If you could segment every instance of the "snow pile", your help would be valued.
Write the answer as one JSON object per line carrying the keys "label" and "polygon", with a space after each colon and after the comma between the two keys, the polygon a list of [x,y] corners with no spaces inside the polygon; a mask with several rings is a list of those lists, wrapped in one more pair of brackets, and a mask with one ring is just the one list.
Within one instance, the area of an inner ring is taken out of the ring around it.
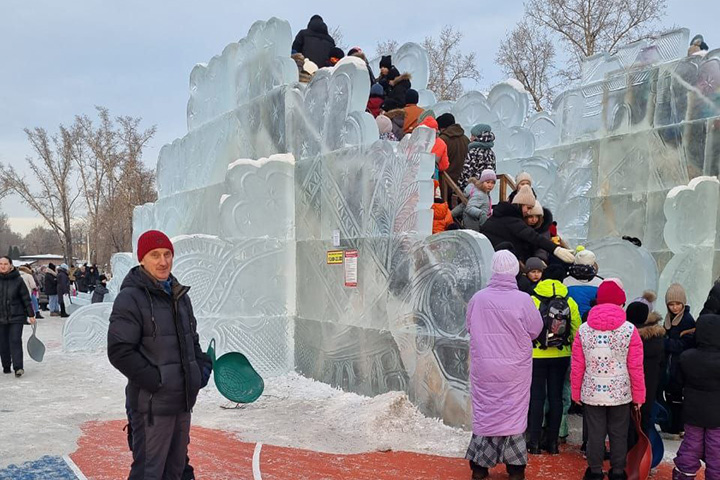
{"label": "snow pile", "polygon": [[264,394],[257,402],[235,409],[212,387],[201,392],[194,414],[195,424],[210,428],[220,428],[236,433],[241,440],[334,453],[356,453],[374,451],[400,450],[449,456],[464,456],[470,436],[469,432],[446,426],[440,420],[428,418],[418,411],[404,392],[391,392],[371,398],[335,389],[328,385],[291,373],[267,380]]}

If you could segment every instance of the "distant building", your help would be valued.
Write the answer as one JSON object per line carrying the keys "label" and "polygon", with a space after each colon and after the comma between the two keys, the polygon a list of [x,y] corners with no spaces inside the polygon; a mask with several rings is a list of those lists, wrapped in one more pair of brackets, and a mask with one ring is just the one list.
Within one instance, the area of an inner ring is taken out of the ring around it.
{"label": "distant building", "polygon": [[37,255],[33,255],[21,256],[18,261],[20,265],[25,264],[30,264],[36,266],[46,266],[50,263],[53,263],[57,265],[64,263],[64,256],[60,255],[50,254],[41,254]]}

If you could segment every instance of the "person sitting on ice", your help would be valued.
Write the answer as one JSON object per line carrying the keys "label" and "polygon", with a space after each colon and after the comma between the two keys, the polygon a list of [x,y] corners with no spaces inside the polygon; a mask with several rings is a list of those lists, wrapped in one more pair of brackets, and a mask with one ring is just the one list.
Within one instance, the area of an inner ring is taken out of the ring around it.
{"label": "person sitting on ice", "polygon": [[453,209],[452,214],[454,218],[462,219],[463,228],[478,231],[492,214],[492,201],[489,193],[494,189],[496,182],[496,175],[494,171],[490,170],[486,170],[481,175],[479,179],[471,178],[469,183],[464,192],[467,199],[467,205],[461,202]]}
{"label": "person sitting on ice", "polygon": [[519,272],[519,262],[513,254],[506,250],[501,250],[492,255],[492,275],[488,286],[474,295],[469,302],[466,316],[467,328],[470,338],[470,392],[473,413],[472,436],[465,458],[469,460],[474,480],[489,478],[489,469],[500,463],[505,463],[510,480],[524,480],[528,456],[524,434],[527,426],[533,363],[532,356],[532,343],[543,329],[543,321],[530,296],[518,290],[516,276]]}
{"label": "person sitting on ice", "polygon": [[[552,213],[549,209],[542,206],[539,201],[536,200],[535,204],[531,210],[529,210],[524,218],[525,222],[535,230],[539,234],[552,241],[552,236],[551,229],[554,222]],[[533,255],[540,258],[546,263],[550,263],[550,258],[548,252],[540,248],[541,249],[536,249]]]}
{"label": "person sitting on ice", "polygon": [[526,185],[531,187],[533,195],[537,198],[537,194],[532,187],[533,180],[530,174],[526,172],[522,172],[517,175],[515,179],[516,183],[516,188],[509,196],[507,201],[512,202],[519,191],[521,187]]}
{"label": "person sitting on ice", "polygon": [[480,233],[484,234],[495,247],[503,242],[508,242],[513,245],[513,250],[523,262],[533,255],[537,249],[542,249],[555,256],[566,263],[574,262],[574,254],[569,250],[556,245],[548,238],[538,233],[524,221],[524,216],[534,207],[536,200],[529,186],[524,185],[511,203],[502,201],[493,207],[493,214],[480,229]]}

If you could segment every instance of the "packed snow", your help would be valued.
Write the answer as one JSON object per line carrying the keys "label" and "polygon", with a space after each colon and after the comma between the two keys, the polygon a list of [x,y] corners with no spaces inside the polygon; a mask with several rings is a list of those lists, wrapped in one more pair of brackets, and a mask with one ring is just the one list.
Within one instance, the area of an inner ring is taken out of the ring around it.
{"label": "packed snow", "polygon": [[[469,432],[447,426],[437,419],[428,418],[421,414],[404,393],[392,392],[371,398],[339,390],[293,373],[284,376],[266,379],[266,390],[256,403],[237,408],[221,396],[212,383],[200,393],[193,417],[194,425],[234,432],[240,440],[335,453],[354,453],[372,451],[400,450],[449,456],[463,456],[470,436]],[[64,455],[74,452],[82,423],[94,420],[114,420],[124,418],[124,394],[125,378],[109,364],[105,352],[91,353],[63,353],[62,348],[62,320],[56,317],[39,321],[38,336],[47,346],[44,362],[39,364],[25,356],[25,376],[18,379],[11,375],[0,376],[0,444],[3,450],[0,460],[0,467],[35,459],[45,455]],[[25,342],[31,329],[25,328]]]}

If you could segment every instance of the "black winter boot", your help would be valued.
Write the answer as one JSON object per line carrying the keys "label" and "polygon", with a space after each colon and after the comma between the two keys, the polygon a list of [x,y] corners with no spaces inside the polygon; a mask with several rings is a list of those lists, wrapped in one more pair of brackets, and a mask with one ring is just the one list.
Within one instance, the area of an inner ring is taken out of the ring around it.
{"label": "black winter boot", "polygon": [[585,472],[583,479],[584,480],[602,480],[604,479],[604,475],[601,471],[601,473],[596,473],[592,472],[590,468],[588,467]]}
{"label": "black winter boot", "polygon": [[470,460],[469,462],[472,473],[472,480],[483,480],[489,478],[489,469],[481,466]]}
{"label": "black winter boot", "polygon": [[489,469],[484,467],[475,467],[473,470],[472,476],[472,480],[483,480],[489,478]]}
{"label": "black winter boot", "polygon": [[509,476],[509,480],[526,480],[525,473],[526,465],[506,465],[506,469]]}
{"label": "black winter boot", "polygon": [[627,480],[627,475],[624,471],[620,472],[614,471],[616,470],[611,470],[608,475],[609,479],[610,480]]}
{"label": "black winter boot", "polygon": [[530,442],[528,442],[527,446],[528,452],[529,454],[534,455],[538,455],[542,454],[542,451],[538,443]]}
{"label": "black winter boot", "polygon": [[559,455],[559,451],[558,442],[556,438],[555,440],[549,441],[545,444],[544,449],[548,454],[555,455]]}

